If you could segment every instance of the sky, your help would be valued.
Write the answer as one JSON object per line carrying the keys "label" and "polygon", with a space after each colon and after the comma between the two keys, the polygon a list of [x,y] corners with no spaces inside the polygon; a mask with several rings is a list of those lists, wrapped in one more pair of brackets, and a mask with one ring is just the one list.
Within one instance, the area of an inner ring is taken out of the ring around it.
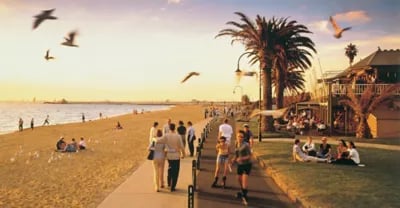
{"label": "sky", "polygon": [[[240,20],[234,12],[242,12],[253,20],[258,14],[268,19],[274,17],[286,17],[308,27],[313,33],[308,35],[316,45],[317,53],[313,55],[313,65],[305,75],[307,88],[311,87],[324,71],[344,71],[349,64],[343,49],[351,42],[360,50],[355,62],[377,50],[378,46],[383,49],[400,49],[400,1],[396,0],[236,0],[81,0],[77,1],[63,0],[0,0],[0,101],[31,101],[31,99],[52,101],[64,98],[70,101],[188,101],[192,100],[239,101],[242,93],[248,95],[252,101],[258,99],[258,80],[254,77],[244,77],[238,83],[234,73],[240,55],[245,52],[243,45],[236,43],[232,45],[230,36],[215,38],[219,31],[229,27],[226,22]],[[33,17],[42,11],[55,8],[56,20],[46,20],[36,29],[32,31]],[[334,38],[332,28],[328,21],[329,16],[333,16],[342,27],[352,26],[351,30],[344,33],[341,39]],[[77,48],[67,47],[60,44],[68,33],[76,29],[78,33],[76,38]],[[258,71],[258,64],[250,66],[244,56],[239,63],[241,70]],[[180,83],[187,73],[193,71],[200,72],[199,76],[191,77],[186,83]],[[45,61],[44,56],[47,49],[56,60]]]}

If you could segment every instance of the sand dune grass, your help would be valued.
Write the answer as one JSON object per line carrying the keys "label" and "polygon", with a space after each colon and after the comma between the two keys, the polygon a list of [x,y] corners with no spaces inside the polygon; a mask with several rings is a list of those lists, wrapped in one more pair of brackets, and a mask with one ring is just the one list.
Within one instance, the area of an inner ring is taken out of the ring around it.
{"label": "sand dune grass", "polygon": [[[32,131],[27,129],[22,132],[0,135],[0,207],[95,207],[145,160],[149,129],[154,121],[158,121],[161,127],[169,117],[176,123],[180,120],[186,121],[190,120],[195,123],[203,119],[203,106],[176,106],[169,110],[135,115],[128,115],[83,123],[67,124],[36,128]],[[88,145],[89,149],[75,153],[60,153],[54,152],[56,142],[61,135],[68,143],[73,137],[78,140],[83,135]],[[124,130],[115,130],[114,127],[119,120]]]}

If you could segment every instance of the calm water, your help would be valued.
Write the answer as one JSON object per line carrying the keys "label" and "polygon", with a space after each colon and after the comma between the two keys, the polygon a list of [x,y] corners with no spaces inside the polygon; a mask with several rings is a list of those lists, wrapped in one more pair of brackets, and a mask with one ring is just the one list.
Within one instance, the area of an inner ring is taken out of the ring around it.
{"label": "calm water", "polygon": [[34,126],[42,126],[47,115],[49,115],[50,125],[79,122],[82,122],[82,112],[85,116],[86,121],[99,119],[99,114],[102,113],[103,118],[116,116],[131,113],[132,113],[135,108],[139,113],[143,110],[145,111],[166,110],[171,106],[165,105],[145,105],[123,104],[63,104],[40,104],[18,103],[0,103],[0,134],[16,131],[18,130],[18,124],[19,118],[22,118],[24,122],[23,124],[24,128],[30,128],[30,122],[33,117],[34,119]]}

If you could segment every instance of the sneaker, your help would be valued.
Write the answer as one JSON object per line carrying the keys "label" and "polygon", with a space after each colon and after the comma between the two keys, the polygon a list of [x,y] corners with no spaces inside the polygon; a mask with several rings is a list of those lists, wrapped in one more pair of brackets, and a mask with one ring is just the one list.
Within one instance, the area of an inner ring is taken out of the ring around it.
{"label": "sneaker", "polygon": [[242,196],[242,201],[245,206],[249,205],[248,204],[248,200],[246,196]]}
{"label": "sneaker", "polygon": [[359,167],[365,167],[365,164],[358,164]]}

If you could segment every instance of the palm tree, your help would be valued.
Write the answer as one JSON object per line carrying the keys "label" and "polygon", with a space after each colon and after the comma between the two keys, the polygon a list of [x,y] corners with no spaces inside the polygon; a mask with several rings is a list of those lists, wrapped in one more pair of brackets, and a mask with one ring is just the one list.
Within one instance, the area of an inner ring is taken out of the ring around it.
{"label": "palm tree", "polygon": [[338,102],[345,105],[346,105],[353,109],[354,112],[359,119],[359,123],[356,132],[356,138],[370,138],[371,134],[369,126],[367,122],[367,119],[371,112],[373,112],[377,108],[379,104],[393,97],[393,92],[400,88],[400,83],[397,83],[386,88],[378,95],[374,90],[376,85],[372,84],[367,86],[363,93],[359,97],[355,94],[350,86],[347,87],[347,98],[344,98]]}
{"label": "palm tree", "polygon": [[[298,47],[303,46],[300,42],[304,42],[304,45],[313,47],[312,41],[301,41],[305,38],[299,35],[302,33],[310,33],[306,27],[298,24],[294,21],[287,22],[287,18],[278,19],[274,17],[268,21],[263,17],[256,15],[255,23],[242,13],[236,11],[236,13],[240,18],[241,22],[230,21],[226,24],[235,27],[221,30],[216,37],[228,35],[232,37],[231,43],[239,42],[245,45],[245,51],[249,52],[250,64],[258,63],[261,70],[263,101],[263,108],[268,110],[272,109],[272,69],[274,65],[279,65],[281,68],[286,70],[291,63],[295,66],[299,66],[307,62],[303,57],[307,55]],[[264,117],[261,122],[263,131],[273,130],[272,116]],[[300,59],[289,59],[289,57],[294,57],[296,54]]]}
{"label": "palm tree", "polygon": [[286,71],[278,68],[274,68],[273,70],[272,79],[272,83],[274,87],[274,93],[276,97],[276,102],[278,110],[279,109],[285,107],[284,102],[284,92],[291,95],[296,95],[304,91],[305,85],[305,80],[303,76],[304,72],[300,70],[289,69],[287,70]]}
{"label": "palm tree", "polygon": [[345,48],[345,55],[347,56],[349,60],[350,65],[351,67],[354,60],[355,56],[357,56],[358,50],[356,46],[357,45],[355,45],[351,43]]}

